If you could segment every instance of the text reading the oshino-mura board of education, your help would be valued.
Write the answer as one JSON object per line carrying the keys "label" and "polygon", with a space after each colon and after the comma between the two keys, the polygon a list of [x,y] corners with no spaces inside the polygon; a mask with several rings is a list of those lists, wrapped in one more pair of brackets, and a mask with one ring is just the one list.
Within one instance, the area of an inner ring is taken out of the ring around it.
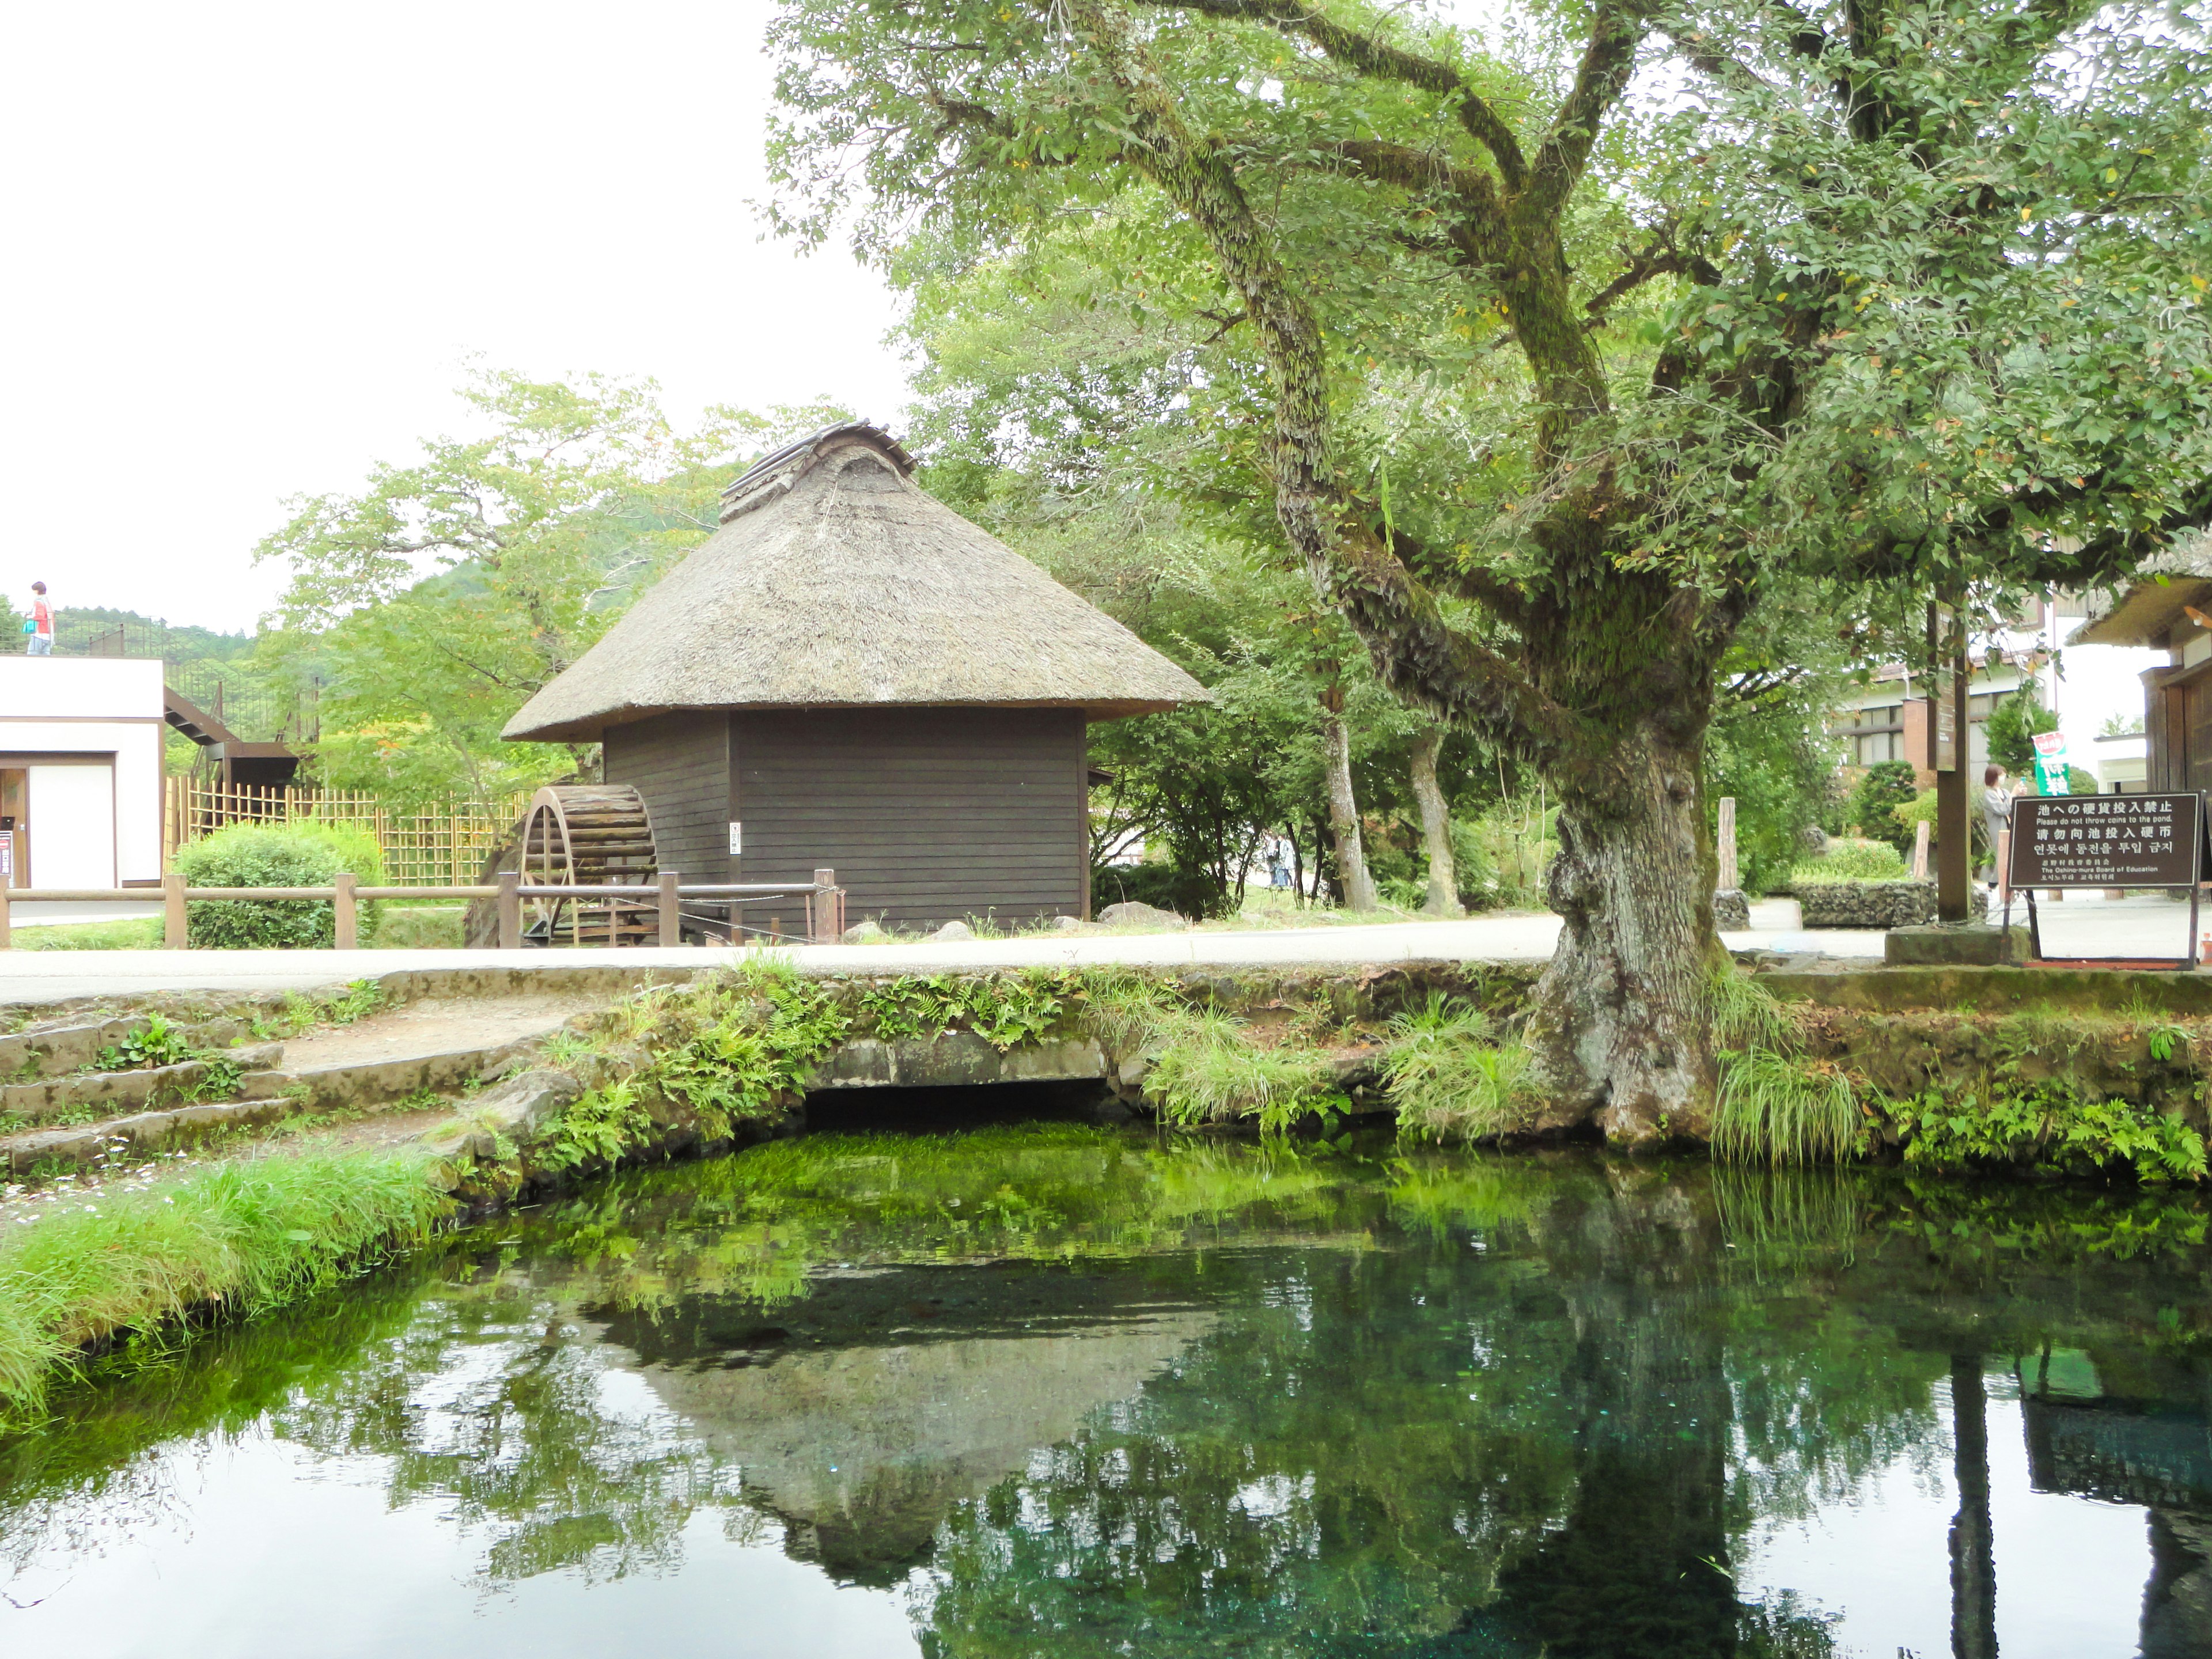
{"label": "text reading the oshino-mura board of education", "polygon": [[2010,882],[2016,888],[2181,886],[2198,879],[2203,798],[2193,793],[2075,797],[2022,797],[2014,802]]}

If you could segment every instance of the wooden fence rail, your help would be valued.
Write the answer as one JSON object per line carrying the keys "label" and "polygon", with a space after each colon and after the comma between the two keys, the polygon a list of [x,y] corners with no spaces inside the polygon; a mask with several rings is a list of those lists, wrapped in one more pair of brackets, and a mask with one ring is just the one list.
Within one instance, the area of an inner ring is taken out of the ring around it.
{"label": "wooden fence rail", "polygon": [[808,939],[817,944],[838,942],[844,927],[844,890],[836,885],[834,870],[820,868],[811,883],[759,884],[681,884],[674,872],[662,872],[653,884],[596,885],[524,884],[515,872],[501,872],[496,884],[456,884],[438,887],[361,884],[351,872],[340,873],[331,887],[191,887],[174,872],[165,876],[159,888],[0,890],[0,951],[12,948],[12,908],[19,903],[148,902],[159,891],[163,906],[165,949],[187,949],[187,904],[191,902],[328,901],[334,905],[334,949],[358,949],[358,905],[368,900],[433,897],[489,897],[497,900],[499,949],[522,946],[522,902],[530,899],[588,901],[608,908],[610,944],[620,936],[611,918],[619,910],[647,910],[655,913],[654,943],[664,947],[681,945],[683,898],[729,904],[732,911],[778,900],[804,900]]}

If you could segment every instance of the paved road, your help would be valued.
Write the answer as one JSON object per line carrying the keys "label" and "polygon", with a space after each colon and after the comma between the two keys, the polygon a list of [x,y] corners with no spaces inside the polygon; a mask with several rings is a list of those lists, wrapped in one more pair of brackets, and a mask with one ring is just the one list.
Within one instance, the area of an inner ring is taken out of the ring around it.
{"label": "paved road", "polygon": [[[1426,960],[1543,960],[1552,954],[1560,923],[1553,915],[1516,914],[1462,921],[1237,932],[1050,936],[945,943],[786,947],[777,953],[811,972],[931,972],[998,966],[1125,963],[1158,966],[1346,965]],[[20,1003],[173,989],[307,989],[409,969],[544,964],[550,953],[536,951],[42,951],[0,954],[0,1002]],[[1754,906],[1753,931],[1725,936],[1732,946],[1879,958],[1880,933],[1797,931],[1795,904],[1783,900]],[[597,948],[557,953],[564,965],[605,963],[636,969],[738,960],[744,952],[694,948],[676,951]]]}

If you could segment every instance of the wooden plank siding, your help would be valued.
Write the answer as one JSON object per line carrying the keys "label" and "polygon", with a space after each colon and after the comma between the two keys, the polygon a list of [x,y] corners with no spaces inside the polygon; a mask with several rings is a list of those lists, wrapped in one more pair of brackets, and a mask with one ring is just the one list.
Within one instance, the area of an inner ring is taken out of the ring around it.
{"label": "wooden plank siding", "polygon": [[607,782],[634,785],[646,803],[652,823],[659,866],[696,883],[728,880],[727,825],[730,795],[729,716],[722,710],[683,711],[606,729],[603,740],[603,775]]}
{"label": "wooden plank siding", "polygon": [[848,892],[848,917],[875,916],[889,927],[929,927],[973,916],[1010,921],[1086,913],[1088,874],[1085,724],[1080,709],[909,708],[738,711],[730,715],[735,785],[732,809],[744,825],[741,880],[805,882],[817,866],[832,867]]}

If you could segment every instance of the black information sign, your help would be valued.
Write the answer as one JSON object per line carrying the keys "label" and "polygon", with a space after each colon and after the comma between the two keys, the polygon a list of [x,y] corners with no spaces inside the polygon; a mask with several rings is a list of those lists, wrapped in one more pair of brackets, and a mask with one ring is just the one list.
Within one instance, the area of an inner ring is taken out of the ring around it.
{"label": "black information sign", "polygon": [[2189,888],[2191,896],[2189,955],[2182,965],[2194,965],[2197,945],[2197,893],[2205,865],[2206,830],[2203,797],[2196,792],[2052,797],[2020,796],[2013,800],[2008,887],[2028,894],[2031,927],[2037,931],[2036,954],[2041,956],[2033,898],[2035,890],[2154,888]]}

